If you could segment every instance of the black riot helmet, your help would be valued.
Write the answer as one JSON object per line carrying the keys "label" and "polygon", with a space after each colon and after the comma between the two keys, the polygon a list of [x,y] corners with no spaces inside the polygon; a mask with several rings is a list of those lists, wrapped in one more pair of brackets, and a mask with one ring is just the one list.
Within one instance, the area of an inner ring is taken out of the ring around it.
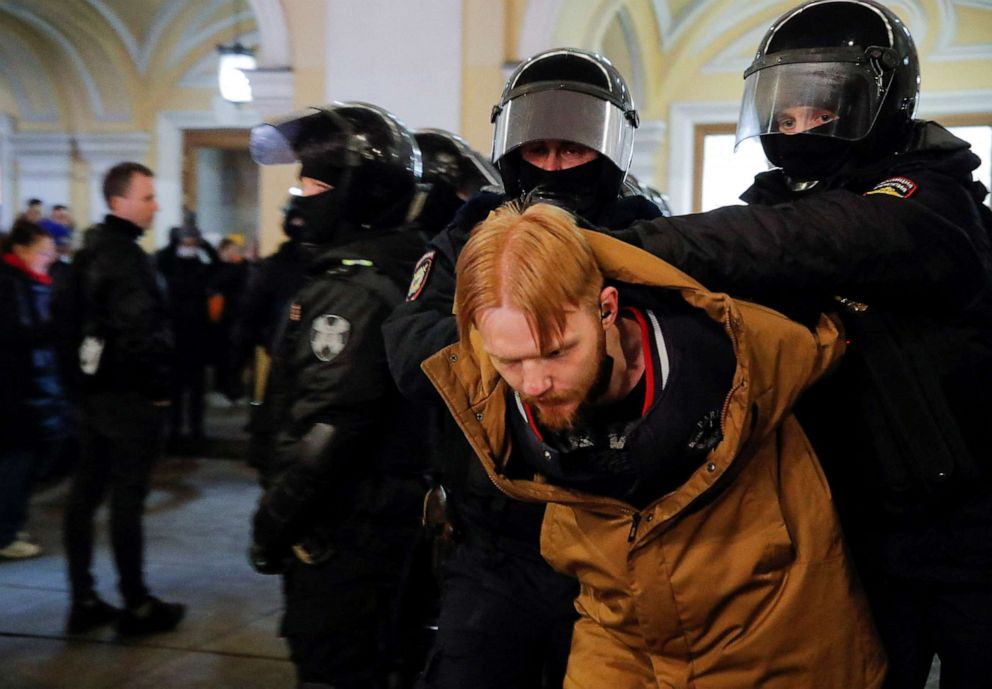
{"label": "black riot helmet", "polygon": [[367,232],[397,228],[405,222],[421,176],[421,158],[419,149],[411,133],[391,114],[376,106],[364,103],[350,102],[333,104],[292,116],[277,123],[259,125],[252,130],[250,148],[254,160],[261,164],[301,163],[300,176],[313,178],[330,186],[328,191],[316,195],[292,197],[288,212],[300,220],[298,239],[311,244],[338,244],[350,241]]}
{"label": "black riot helmet", "polygon": [[[499,169],[506,194],[512,197],[534,192],[536,186],[546,186],[551,196],[564,197],[565,204],[581,214],[592,212],[617,198],[633,154],[634,131],[640,121],[625,81],[610,61],[601,55],[573,48],[562,48],[543,52],[521,63],[509,77],[498,104],[492,109],[492,121],[495,125],[492,159]],[[555,140],[575,142],[599,152],[598,159],[572,169],[547,173],[533,168],[521,160],[519,149],[522,145],[538,140]]]}
{"label": "black riot helmet", "polygon": [[627,197],[634,196],[642,196],[655,205],[664,217],[669,217],[673,215],[667,195],[655,188],[642,182],[632,174],[628,172],[623,184],[621,192],[621,196]]}
{"label": "black riot helmet", "polygon": [[423,168],[422,179],[429,187],[426,199],[416,219],[421,229],[432,232],[440,230],[448,224],[459,207],[471,196],[484,188],[501,191],[501,183],[498,170],[491,162],[469,146],[461,137],[442,129],[426,128],[412,132],[421,152]]}
{"label": "black riot helmet", "polygon": [[897,151],[906,141],[918,101],[920,76],[917,52],[910,31],[892,11],[873,0],[811,0],[783,15],[765,34],[751,66],[744,72],[745,88],[737,131],[737,142],[759,135],[767,157],[793,178],[818,179],[837,171],[846,161],[867,162]]}

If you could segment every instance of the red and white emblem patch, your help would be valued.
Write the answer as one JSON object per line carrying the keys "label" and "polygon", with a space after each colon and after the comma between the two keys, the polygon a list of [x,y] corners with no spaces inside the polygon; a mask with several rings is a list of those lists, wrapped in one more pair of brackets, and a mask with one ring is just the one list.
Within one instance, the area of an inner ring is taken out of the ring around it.
{"label": "red and white emblem patch", "polygon": [[864,195],[873,195],[880,194],[892,196],[899,198],[907,198],[913,195],[917,191],[918,187],[915,182],[905,177],[900,176],[887,179],[879,183]]}
{"label": "red and white emblem patch", "polygon": [[429,274],[432,267],[434,258],[436,251],[432,250],[424,254],[418,261],[414,269],[411,281],[405,301],[413,301],[418,298],[426,285]]}

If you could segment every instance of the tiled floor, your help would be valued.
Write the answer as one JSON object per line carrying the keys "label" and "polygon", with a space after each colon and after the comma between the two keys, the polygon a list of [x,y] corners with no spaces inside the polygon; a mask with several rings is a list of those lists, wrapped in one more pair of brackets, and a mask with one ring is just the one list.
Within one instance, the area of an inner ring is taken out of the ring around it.
{"label": "tiled floor", "polygon": [[[146,516],[146,571],[150,589],[161,598],[187,603],[187,617],[175,631],[125,643],[117,639],[110,627],[68,639],[63,631],[68,597],[59,526],[67,485],[35,496],[28,527],[47,552],[34,560],[0,562],[0,689],[207,689],[288,689],[294,687],[294,674],[282,641],[276,635],[281,608],[280,579],[255,574],[245,561],[249,518],[258,494],[253,471],[233,460],[167,458],[160,463]],[[100,594],[118,605],[114,572],[106,539],[106,509],[99,514],[95,568]]]}

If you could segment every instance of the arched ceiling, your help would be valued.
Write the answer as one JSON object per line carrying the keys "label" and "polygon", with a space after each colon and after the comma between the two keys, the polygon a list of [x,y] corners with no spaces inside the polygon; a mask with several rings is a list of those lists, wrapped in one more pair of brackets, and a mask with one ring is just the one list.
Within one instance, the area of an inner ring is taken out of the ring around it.
{"label": "arched ceiling", "polygon": [[177,88],[205,89],[214,86],[206,77],[216,63],[216,44],[240,39],[247,44],[257,43],[256,23],[252,7],[256,0],[19,0],[0,0],[0,110],[13,115],[20,123],[30,125],[53,124],[66,131],[114,123],[140,123],[150,110]]}
{"label": "arched ceiling", "polygon": [[[767,0],[519,0],[524,6],[516,10],[523,19],[516,48],[518,60],[547,48],[568,45],[600,50],[622,65],[642,103],[650,103],[648,117],[664,117],[665,105],[674,100],[711,100],[721,94],[738,92],[740,78],[764,32],[777,17],[801,1]],[[914,36],[924,65],[924,89],[945,90],[948,84],[961,83],[961,74],[980,75],[976,82],[965,87],[983,89],[992,85],[986,64],[992,59],[992,0],[881,0],[905,21]]]}

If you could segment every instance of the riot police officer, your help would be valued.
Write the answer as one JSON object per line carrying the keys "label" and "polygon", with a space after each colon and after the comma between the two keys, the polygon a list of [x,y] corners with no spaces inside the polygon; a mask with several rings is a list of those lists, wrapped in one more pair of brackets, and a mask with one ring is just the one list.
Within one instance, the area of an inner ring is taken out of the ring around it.
{"label": "riot police officer", "polygon": [[[492,114],[495,127],[492,157],[500,173],[505,193],[481,192],[466,202],[448,228],[434,237],[416,267],[405,301],[384,325],[390,366],[402,392],[413,398],[441,402],[419,368],[421,361],[458,338],[453,311],[454,265],[471,229],[495,208],[509,200],[540,199],[562,205],[600,225],[625,228],[632,220],[659,216],[658,208],[639,195],[621,198],[621,186],[632,155],[637,114],[622,76],[605,57],[576,49],[557,49],[532,56],[512,73]],[[448,426],[434,442],[433,462],[440,467],[456,532],[456,546],[445,567],[438,637],[421,681],[424,687],[514,687],[520,689],[561,686],[575,615],[573,604],[577,582],[553,571],[540,556],[539,536],[545,506],[511,501],[493,487],[450,417],[444,416]]]}
{"label": "riot police officer", "polygon": [[262,125],[252,130],[251,153],[262,165],[300,161],[301,195],[293,199],[297,235],[312,255],[304,284],[294,298],[275,350],[264,404],[279,430],[274,446],[252,456],[271,458],[262,470],[265,489],[253,521],[252,563],[262,572],[283,572],[286,607],[281,629],[288,642],[302,687],[368,688],[383,686],[392,668],[395,604],[417,530],[422,491],[419,429],[421,422],[414,408],[401,399],[389,375],[380,327],[384,318],[402,298],[402,289],[425,238],[407,227],[407,213],[421,174],[420,154],[412,135],[390,114],[370,104],[346,103],[315,109],[273,125]]}
{"label": "riot police officer", "polygon": [[414,136],[421,151],[423,167],[423,181],[430,186],[423,206],[414,221],[423,230],[432,236],[446,227],[460,207],[472,196],[482,190],[497,191],[501,185],[498,170],[490,161],[474,150],[459,136],[441,129],[426,128],[414,131]]}
{"label": "riot police officer", "polygon": [[639,224],[621,235],[684,270],[710,288],[746,295],[802,318],[825,309],[836,309],[844,321],[851,347],[838,372],[811,390],[797,412],[825,468],[890,661],[887,686],[903,689],[923,688],[934,655],[941,657],[941,688],[988,686],[987,648],[992,634],[992,474],[985,432],[992,408],[986,385],[992,378],[992,217],[982,202],[988,191],[971,176],[979,161],[966,144],[935,123],[914,120],[921,76],[912,35],[892,11],[872,0],[811,0],[786,13],[768,30],[747,72],[737,139],[757,136],[775,169],[758,175],[742,198],[750,204]]}

